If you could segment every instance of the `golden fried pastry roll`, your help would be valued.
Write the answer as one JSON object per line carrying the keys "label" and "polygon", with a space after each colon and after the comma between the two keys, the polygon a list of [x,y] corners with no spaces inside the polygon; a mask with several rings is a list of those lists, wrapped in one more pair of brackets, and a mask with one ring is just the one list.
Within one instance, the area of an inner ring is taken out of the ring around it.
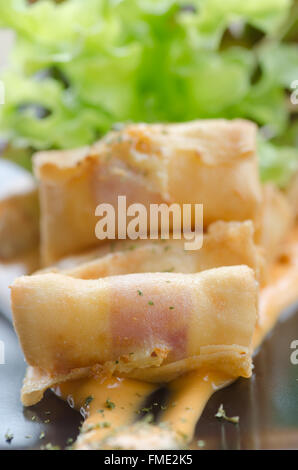
{"label": "golden fried pastry roll", "polygon": [[29,173],[10,162],[0,158],[0,259],[7,259],[12,258],[22,253],[38,244],[39,236],[39,217],[38,198],[36,186],[32,177]]}
{"label": "golden fried pastry roll", "polygon": [[68,374],[77,369],[85,367],[87,371],[105,368],[120,375],[156,382],[167,381],[189,370],[206,367],[227,372],[233,377],[241,376],[248,377],[251,373],[251,342],[257,316],[257,285],[253,270],[245,266],[215,268],[198,274],[151,273],[116,276],[93,280],[82,280],[55,273],[19,277],[12,286],[12,306],[15,326],[28,364],[52,375]]}
{"label": "golden fried pastry roll", "polygon": [[266,184],[263,189],[263,201],[261,207],[260,227],[256,234],[257,242],[263,247],[265,256],[268,261],[273,260],[279,253],[282,248],[282,243],[289,231],[294,221],[294,214],[291,206],[286,196],[273,184]]}
{"label": "golden fried pastry roll", "polygon": [[29,366],[26,371],[21,392],[21,400],[24,406],[31,406],[39,402],[43,397],[45,391],[63,383],[82,378],[84,378],[89,375],[89,370],[85,368],[72,370],[69,374],[56,374],[54,375],[40,369],[41,368]]}
{"label": "golden fried pastry roll", "polygon": [[154,125],[138,124],[130,125],[119,131],[112,132],[93,146],[73,151],[62,152],[58,151],[37,153],[34,160],[35,173],[40,182],[42,255],[45,264],[49,264],[66,255],[75,253],[99,243],[95,235],[95,229],[98,219],[95,215],[95,208],[102,203],[111,203],[116,209],[119,195],[126,196],[127,207],[134,203],[141,203],[148,209],[151,203],[203,204],[205,226],[217,220],[232,221],[257,220],[261,194],[256,153],[256,128],[253,123],[242,120],[202,120],[184,124]]}
{"label": "golden fried pastry roll", "polygon": [[225,222],[219,221],[210,225],[204,236],[202,249],[190,251],[184,250],[184,240],[138,240],[134,241],[122,240],[107,244],[84,254],[63,259],[52,268],[48,268],[46,271],[61,272],[70,276],[85,279],[94,279],[121,274],[152,272],[169,272],[194,273],[217,267],[245,264],[255,271],[257,279],[264,279],[264,267],[263,250],[256,246],[254,242],[254,229],[252,221],[238,222]]}

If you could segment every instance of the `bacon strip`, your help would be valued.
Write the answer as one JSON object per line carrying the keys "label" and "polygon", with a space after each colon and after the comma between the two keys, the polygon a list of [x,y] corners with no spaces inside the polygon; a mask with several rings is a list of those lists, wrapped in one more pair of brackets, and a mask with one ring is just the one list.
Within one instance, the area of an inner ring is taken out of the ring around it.
{"label": "bacon strip", "polygon": [[41,208],[42,255],[45,264],[49,265],[62,257],[99,244],[95,234],[95,227],[98,220],[95,216],[95,209],[99,203],[109,203],[116,207],[118,194],[126,196],[128,206],[133,203],[142,203],[148,208],[151,203],[198,203],[204,205],[204,222],[206,226],[217,220],[233,221],[258,220],[258,208],[262,198],[256,153],[256,126],[248,121],[202,120],[185,124],[155,125],[138,124],[128,126],[121,131],[111,133],[92,147],[63,152],[57,151],[37,153],[34,160],[35,174],[40,182]]}
{"label": "bacon strip", "polygon": [[241,375],[247,377],[251,372],[250,344],[256,321],[257,303],[257,284],[252,270],[245,266],[216,268],[197,274],[152,273],[117,276],[96,280],[81,280],[60,274],[50,273],[17,278],[12,287],[12,306],[15,326],[28,364],[51,374],[69,374],[72,370],[80,368],[108,369],[117,374],[156,382],[169,380],[185,371],[203,367],[209,367],[229,372],[233,376]]}

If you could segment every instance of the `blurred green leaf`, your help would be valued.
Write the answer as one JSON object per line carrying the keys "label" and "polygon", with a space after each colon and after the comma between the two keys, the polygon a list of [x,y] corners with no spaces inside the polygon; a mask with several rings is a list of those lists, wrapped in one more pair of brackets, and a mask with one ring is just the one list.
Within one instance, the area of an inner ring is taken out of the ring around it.
{"label": "blurred green leaf", "polygon": [[[286,145],[287,151],[269,144],[276,156],[268,157],[269,151],[261,153],[262,178],[284,182],[290,168],[290,145],[298,145],[294,138],[289,139],[289,110],[286,92],[294,79],[298,79],[298,60],[297,45],[283,43],[280,39],[292,2],[288,0],[151,0],[69,0],[58,4],[49,0],[42,0],[29,6],[25,0],[7,0],[1,4],[0,26],[15,29],[16,39],[10,65],[3,74],[6,90],[6,104],[0,108],[0,125],[2,137],[8,138],[11,142],[38,149],[47,148],[70,148],[90,143],[108,130],[115,122],[124,121],[185,121],[190,119],[222,117],[230,118],[241,117],[252,119],[262,126],[271,126],[277,143]],[[262,41],[249,45],[249,38],[241,39],[245,32],[245,25],[261,33]],[[222,46],[223,34],[237,24],[238,36]]]}

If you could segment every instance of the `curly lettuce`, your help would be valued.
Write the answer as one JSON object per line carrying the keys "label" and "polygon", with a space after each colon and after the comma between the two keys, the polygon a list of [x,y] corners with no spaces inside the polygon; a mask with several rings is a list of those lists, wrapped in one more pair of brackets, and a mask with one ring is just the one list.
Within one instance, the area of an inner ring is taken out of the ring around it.
{"label": "curly lettuce", "polygon": [[[110,129],[114,123],[130,121],[159,122],[185,121],[198,118],[241,117],[252,119],[262,127],[270,127],[273,141],[260,146],[261,175],[264,181],[272,180],[283,186],[293,173],[298,156],[297,146],[287,143],[285,136],[289,133],[290,110],[286,96],[293,80],[298,79],[298,56],[296,44],[288,44],[282,41],[292,2],[288,0],[179,0],[69,0],[58,4],[49,0],[41,0],[29,6],[25,0],[6,0],[1,6],[0,27],[14,29],[16,37],[10,64],[2,76],[6,90],[6,104],[0,108],[0,133],[14,145],[39,149],[76,147],[90,143]],[[285,141],[285,146],[276,146],[274,140]]]}

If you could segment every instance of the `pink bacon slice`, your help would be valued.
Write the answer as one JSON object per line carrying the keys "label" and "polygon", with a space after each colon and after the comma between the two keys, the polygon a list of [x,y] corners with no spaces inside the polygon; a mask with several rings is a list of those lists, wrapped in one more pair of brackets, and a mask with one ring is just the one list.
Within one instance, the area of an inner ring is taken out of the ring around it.
{"label": "pink bacon slice", "polygon": [[12,286],[12,306],[15,326],[28,364],[51,374],[67,374],[78,368],[108,368],[117,374],[156,382],[163,382],[192,369],[206,367],[226,371],[233,376],[249,376],[251,372],[251,341],[257,314],[257,286],[253,270],[245,266],[233,266],[213,269],[196,274],[152,273],[121,275],[95,280],[83,280],[56,273],[19,277]]}

